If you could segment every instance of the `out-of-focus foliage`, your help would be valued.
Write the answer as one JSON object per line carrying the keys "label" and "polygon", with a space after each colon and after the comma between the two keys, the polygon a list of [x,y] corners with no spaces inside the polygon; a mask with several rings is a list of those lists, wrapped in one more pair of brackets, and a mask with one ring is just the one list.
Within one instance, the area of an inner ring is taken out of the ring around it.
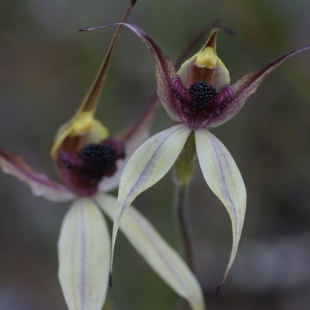
{"label": "out-of-focus foliage", "polygon": [[[218,299],[213,299],[214,290],[221,279],[230,253],[231,237],[229,218],[220,203],[206,187],[198,168],[191,186],[190,203],[190,219],[193,224],[198,275],[204,289],[209,309],[247,309],[282,310],[307,309],[310,302],[310,273],[308,265],[310,258],[310,87],[310,53],[306,52],[291,59],[266,79],[238,116],[228,123],[213,131],[230,150],[243,176],[248,191],[248,206],[244,229],[236,261]],[[57,178],[49,156],[49,151],[56,129],[72,115],[95,75],[113,32],[109,29],[87,33],[78,33],[79,28],[119,21],[128,4],[128,0],[102,1],[72,1],[4,0],[1,5],[0,16],[1,33],[0,64],[1,129],[0,134],[0,146],[21,155],[35,168]],[[217,18],[237,32],[234,38],[221,33],[218,43],[218,54],[225,63],[234,81],[286,52],[310,43],[309,1],[267,0],[257,1],[235,0],[158,0],[138,2],[129,20],[147,32],[172,59],[176,59],[196,34]],[[56,245],[61,219],[69,206],[54,206],[40,198],[33,197],[26,186],[7,175],[0,175],[0,309],[21,310],[46,309],[66,309],[57,278],[57,258]],[[125,28],[117,46],[98,112],[98,117],[112,132],[132,122],[155,89],[154,67],[150,54],[142,43]],[[121,310],[142,309],[174,309],[178,297],[151,271],[120,234],[114,268],[114,287],[109,292],[113,302]],[[171,244],[178,248],[177,234],[174,228],[173,197],[171,174],[138,199],[135,204],[152,222]],[[154,132],[167,128],[170,121],[163,111],[159,115]]]}

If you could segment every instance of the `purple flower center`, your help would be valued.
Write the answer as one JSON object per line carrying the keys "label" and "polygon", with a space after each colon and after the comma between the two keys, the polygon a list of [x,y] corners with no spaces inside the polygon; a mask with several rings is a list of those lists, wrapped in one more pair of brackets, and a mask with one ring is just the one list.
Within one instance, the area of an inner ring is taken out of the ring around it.
{"label": "purple flower center", "polygon": [[199,81],[190,85],[188,92],[191,94],[192,98],[192,102],[191,102],[194,109],[194,110],[198,110],[200,111],[204,110],[209,107],[212,103],[216,95],[216,90],[210,85],[205,82],[201,81]]}
{"label": "purple flower center", "polygon": [[122,142],[112,138],[108,138],[100,143],[92,143],[85,146],[81,149],[77,151],[64,149],[60,148],[57,161],[57,166],[62,178],[71,190],[79,195],[85,195],[87,196],[92,195],[97,191],[97,187],[100,181],[105,177],[111,177],[117,170],[117,160],[125,158],[124,146]]}
{"label": "purple flower center", "polygon": [[233,89],[231,85],[225,85],[217,92],[213,86],[203,81],[198,81],[190,85],[188,89],[183,85],[179,76],[175,75],[172,79],[172,90],[175,96],[180,103],[181,110],[180,113],[184,121],[188,126],[196,128],[205,126],[207,120],[218,117],[228,104],[233,93]]}
{"label": "purple flower center", "polygon": [[117,158],[115,149],[108,145],[104,144],[94,144],[94,143],[86,146],[80,150],[78,154],[80,158],[84,161],[85,165],[90,171],[95,172],[103,173],[107,171],[114,165]]}

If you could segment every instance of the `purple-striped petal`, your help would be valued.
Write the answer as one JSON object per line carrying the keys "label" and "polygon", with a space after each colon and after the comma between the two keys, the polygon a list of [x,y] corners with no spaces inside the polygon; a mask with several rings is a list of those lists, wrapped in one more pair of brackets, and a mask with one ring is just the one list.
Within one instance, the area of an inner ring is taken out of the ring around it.
{"label": "purple-striped petal", "polygon": [[64,296],[69,310],[101,310],[105,300],[108,282],[110,259],[110,239],[108,229],[104,217],[98,208],[92,200],[87,198],[79,198],[71,207],[66,215],[62,224],[58,245],[59,263],[59,278]]}
{"label": "purple-striped petal", "polygon": [[199,129],[195,131],[195,137],[197,154],[200,166],[204,177],[208,185],[213,192],[223,203],[230,217],[232,223],[233,241],[231,254],[227,269],[221,284],[224,282],[232,265],[236,255],[244,221],[246,206],[246,189],[242,177],[234,160],[226,148],[215,136],[205,129]]}
{"label": "purple-striped petal", "polygon": [[[201,310],[205,309],[203,295],[199,283],[186,264],[175,250],[169,246],[163,238],[159,234],[148,220],[132,206],[124,214],[120,229],[132,245],[160,277],[178,294],[187,300],[193,310]],[[107,195],[97,195],[95,198],[98,204],[107,215],[113,220],[117,202],[115,197]]]}
{"label": "purple-striped petal", "polygon": [[141,193],[156,183],[170,170],[183,148],[191,130],[183,125],[177,125],[168,129],[153,136],[141,145],[132,156],[129,160],[122,175],[120,183],[118,199],[118,204],[115,215],[112,240],[112,249],[114,248],[117,232],[123,215],[125,211],[135,198]]}

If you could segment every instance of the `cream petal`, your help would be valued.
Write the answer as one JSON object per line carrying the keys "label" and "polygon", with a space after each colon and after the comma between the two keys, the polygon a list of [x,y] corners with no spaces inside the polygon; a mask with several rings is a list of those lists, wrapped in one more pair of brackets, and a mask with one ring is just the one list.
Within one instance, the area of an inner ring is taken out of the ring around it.
{"label": "cream petal", "polygon": [[221,200],[228,212],[232,223],[233,241],[231,254],[227,269],[223,280],[220,285],[224,282],[231,268],[236,255],[244,221],[246,206],[246,189],[240,172],[234,160],[226,148],[215,136],[205,129],[200,129],[195,131],[196,150],[201,169],[204,177],[211,190]]}
{"label": "cream petal", "polygon": [[123,173],[120,183],[118,199],[118,204],[115,215],[112,239],[112,259],[113,257],[113,252],[117,231],[124,212],[127,208],[138,195],[159,181],[170,169],[178,157],[183,148],[191,130],[183,125],[176,125],[151,137],[139,147],[129,160]]}
{"label": "cream petal", "polygon": [[[176,293],[185,298],[194,310],[201,310],[205,309],[202,291],[197,280],[177,252],[166,243],[166,242],[159,234],[148,220],[144,216],[131,206],[126,212],[123,217],[120,229],[133,246],[154,270]],[[95,198],[98,204],[109,217],[113,220],[117,202],[113,196],[105,195],[97,195]]]}
{"label": "cream petal", "polygon": [[59,278],[64,296],[69,310],[101,310],[105,300],[108,282],[110,261],[110,239],[109,234],[105,220],[101,212],[92,200],[88,198],[81,198],[74,202],[66,215],[62,224],[58,245],[59,259]]}
{"label": "cream petal", "polygon": [[76,196],[71,192],[66,187],[59,184],[48,179],[45,175],[34,172],[23,160],[22,158],[14,154],[8,152],[0,148],[0,167],[4,173],[10,174],[16,177],[21,181],[25,183],[31,188],[32,192],[35,196],[41,196],[51,201],[58,202],[65,202],[73,200]]}

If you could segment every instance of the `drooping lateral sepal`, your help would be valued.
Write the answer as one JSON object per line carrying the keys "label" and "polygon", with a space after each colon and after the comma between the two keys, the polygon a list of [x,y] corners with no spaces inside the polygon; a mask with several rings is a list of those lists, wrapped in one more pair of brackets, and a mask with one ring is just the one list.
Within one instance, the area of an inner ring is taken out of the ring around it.
{"label": "drooping lateral sepal", "polygon": [[[125,236],[133,246],[161,278],[178,294],[187,300],[193,310],[201,310],[205,309],[202,291],[197,280],[188,267],[177,252],[166,243],[166,242],[159,234],[148,220],[131,205],[124,214],[120,228]],[[107,215],[113,220],[114,214],[117,202],[113,196],[107,195],[97,195],[95,198],[98,204]]]}
{"label": "drooping lateral sepal", "polygon": [[0,148],[0,167],[4,173],[10,174],[14,176],[29,186],[35,196],[41,196],[51,201],[58,202],[64,202],[73,200],[75,196],[69,189],[64,186],[50,180],[44,175],[35,172],[24,162],[22,158],[18,156],[8,152]]}
{"label": "drooping lateral sepal", "polygon": [[122,217],[125,211],[135,198],[141,193],[159,181],[170,169],[180,154],[191,131],[190,129],[183,125],[177,125],[153,136],[141,145],[130,158],[126,166],[121,178],[118,197],[118,203],[115,215],[112,239],[112,251],[113,251],[117,233]]}
{"label": "drooping lateral sepal", "polygon": [[234,160],[226,148],[215,136],[205,129],[199,129],[195,131],[195,137],[197,154],[200,166],[204,177],[208,185],[213,192],[221,201],[224,205],[230,217],[232,224],[233,243],[229,262],[223,280],[220,285],[224,282],[230,270],[235,259],[243,226],[246,208],[246,189],[240,172]]}
{"label": "drooping lateral sepal", "polygon": [[110,259],[110,239],[108,229],[104,218],[98,208],[93,201],[87,198],[80,198],[71,206],[64,219],[62,225],[58,244],[59,266],[59,278],[64,296],[69,310],[101,310],[105,300],[108,282]]}

